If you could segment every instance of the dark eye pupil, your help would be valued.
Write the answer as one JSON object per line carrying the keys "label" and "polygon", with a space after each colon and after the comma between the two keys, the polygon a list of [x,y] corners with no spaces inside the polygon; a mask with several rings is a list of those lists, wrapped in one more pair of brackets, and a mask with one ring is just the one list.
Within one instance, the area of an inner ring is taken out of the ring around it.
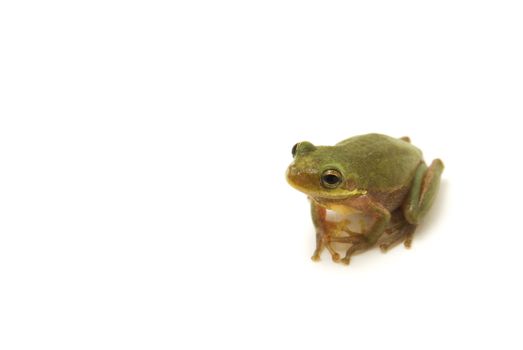
{"label": "dark eye pupil", "polygon": [[323,180],[326,183],[332,185],[337,184],[339,181],[339,177],[335,175],[331,174],[326,174],[328,175],[324,175]]}
{"label": "dark eye pupil", "polygon": [[292,148],[291,153],[292,151],[292,156],[295,157],[298,144],[295,144]]}

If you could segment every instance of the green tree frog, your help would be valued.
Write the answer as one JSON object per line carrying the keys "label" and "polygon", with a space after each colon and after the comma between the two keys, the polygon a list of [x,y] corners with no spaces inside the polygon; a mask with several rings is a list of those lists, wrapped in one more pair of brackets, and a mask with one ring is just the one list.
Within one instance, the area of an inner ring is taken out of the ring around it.
{"label": "green tree frog", "polygon": [[[330,253],[333,260],[349,264],[352,255],[378,245],[384,252],[393,245],[403,242],[406,248],[410,247],[415,229],[432,205],[437,193],[444,165],[440,159],[436,159],[427,167],[420,150],[411,144],[408,137],[396,138],[375,133],[352,137],[340,142],[334,146],[316,146],[309,142],[298,142],[292,149],[293,161],[287,169],[286,178],[291,186],[307,195],[311,203],[312,220],[316,230],[316,248],[312,256],[313,261],[319,260],[321,252],[325,247]],[[360,214],[369,218],[369,226],[359,231],[348,229],[349,219],[336,222],[328,221],[328,211],[332,211],[345,217],[350,214]],[[332,243],[351,243],[342,259],[333,247]]]}

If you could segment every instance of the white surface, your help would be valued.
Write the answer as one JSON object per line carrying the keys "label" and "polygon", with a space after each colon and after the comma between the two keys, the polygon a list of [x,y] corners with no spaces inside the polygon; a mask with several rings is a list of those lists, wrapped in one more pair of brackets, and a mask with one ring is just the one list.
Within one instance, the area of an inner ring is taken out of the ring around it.
{"label": "white surface", "polygon": [[[523,239],[521,224],[521,127],[517,124],[523,113],[523,29],[521,1],[408,1],[323,2],[259,1],[127,2],[121,1],[59,2],[2,2],[0,9],[0,349],[284,349],[364,349],[521,348]],[[425,223],[421,225],[410,251],[397,247],[384,256],[376,250],[354,258],[350,267],[333,264],[325,254],[321,264],[309,261],[315,243],[306,198],[285,184],[284,176],[293,143],[303,140],[326,145],[366,131],[409,137],[423,150],[428,161],[440,156],[446,164],[440,196]]]}

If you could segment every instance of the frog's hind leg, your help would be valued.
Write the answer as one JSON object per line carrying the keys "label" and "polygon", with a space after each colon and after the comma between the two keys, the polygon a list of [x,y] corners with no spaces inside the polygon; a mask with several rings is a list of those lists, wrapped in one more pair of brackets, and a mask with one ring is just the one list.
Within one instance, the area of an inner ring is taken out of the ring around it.
{"label": "frog's hind leg", "polygon": [[403,241],[406,248],[410,248],[415,230],[418,224],[428,211],[432,205],[439,187],[440,179],[444,167],[441,160],[435,159],[428,169],[424,162],[419,165],[409,193],[402,207],[394,212],[393,220],[386,231],[389,235],[378,244],[380,248],[384,253],[393,246]]}
{"label": "frog's hind leg", "polygon": [[413,225],[417,225],[426,214],[431,207],[433,203],[439,188],[440,180],[444,167],[443,162],[439,159],[435,159],[427,169],[426,163],[421,163],[418,167],[409,193],[405,201],[402,206],[403,213],[407,222]]}

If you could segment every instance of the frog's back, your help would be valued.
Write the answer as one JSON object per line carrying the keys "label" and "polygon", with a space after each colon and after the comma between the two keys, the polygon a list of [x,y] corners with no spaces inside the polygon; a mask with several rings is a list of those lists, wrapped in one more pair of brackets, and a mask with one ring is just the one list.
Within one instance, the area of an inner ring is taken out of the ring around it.
{"label": "frog's back", "polygon": [[417,167],[422,160],[422,154],[420,150],[406,141],[388,136],[379,134],[367,134],[350,138],[342,141],[335,145],[341,149],[339,153],[340,159],[347,167],[347,171],[358,176],[360,185],[370,190],[384,190],[395,189],[407,185],[413,178]]}

